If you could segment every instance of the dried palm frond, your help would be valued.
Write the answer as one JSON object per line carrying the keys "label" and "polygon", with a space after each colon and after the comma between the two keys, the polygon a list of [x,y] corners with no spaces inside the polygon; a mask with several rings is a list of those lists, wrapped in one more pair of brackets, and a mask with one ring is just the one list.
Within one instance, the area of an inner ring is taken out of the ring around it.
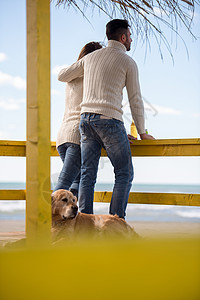
{"label": "dried palm frond", "polygon": [[97,8],[101,12],[105,13],[111,18],[124,18],[128,20],[132,28],[133,32],[134,40],[138,39],[143,42],[145,42],[150,45],[150,37],[154,37],[156,40],[160,50],[161,55],[162,57],[161,46],[161,42],[163,42],[171,54],[171,47],[164,33],[164,25],[169,28],[179,36],[180,36],[178,31],[180,26],[183,25],[194,38],[196,38],[192,31],[191,27],[196,7],[200,5],[200,0],[139,0],[135,1],[127,0],[62,0],[56,0],[56,6],[64,5],[64,7],[73,7],[81,12],[86,18],[86,10],[90,8],[91,9]]}

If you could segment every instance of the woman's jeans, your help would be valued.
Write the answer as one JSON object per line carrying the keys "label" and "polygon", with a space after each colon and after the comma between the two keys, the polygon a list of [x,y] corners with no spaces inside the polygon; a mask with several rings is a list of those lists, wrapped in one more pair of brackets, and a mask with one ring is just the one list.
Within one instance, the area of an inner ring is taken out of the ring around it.
{"label": "woman's jeans", "polygon": [[58,146],[58,151],[61,158],[63,162],[63,167],[58,178],[58,181],[56,186],[54,190],[55,191],[59,189],[74,190],[78,191],[79,187],[80,178],[81,158],[81,152],[79,144],[69,143],[68,142]]}
{"label": "woman's jeans", "polygon": [[109,213],[113,215],[117,214],[120,217],[124,218],[133,177],[133,170],[130,146],[123,122],[115,119],[103,119],[101,115],[90,113],[83,113],[81,116],[80,126],[81,138],[81,177],[79,189],[79,210],[84,213],[91,214],[93,213],[93,206],[94,186],[96,182],[97,173],[99,160],[101,155],[101,149],[104,147],[111,162],[114,168],[115,178],[115,182],[111,200]]}

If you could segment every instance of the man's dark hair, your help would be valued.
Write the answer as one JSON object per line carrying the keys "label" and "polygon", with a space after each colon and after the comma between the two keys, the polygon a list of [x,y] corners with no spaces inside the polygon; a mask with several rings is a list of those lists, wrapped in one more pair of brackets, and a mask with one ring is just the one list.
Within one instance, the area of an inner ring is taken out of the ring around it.
{"label": "man's dark hair", "polygon": [[106,28],[106,33],[108,40],[115,40],[119,41],[120,38],[122,34],[127,34],[127,29],[130,27],[128,21],[126,20],[118,19],[114,19],[107,23]]}

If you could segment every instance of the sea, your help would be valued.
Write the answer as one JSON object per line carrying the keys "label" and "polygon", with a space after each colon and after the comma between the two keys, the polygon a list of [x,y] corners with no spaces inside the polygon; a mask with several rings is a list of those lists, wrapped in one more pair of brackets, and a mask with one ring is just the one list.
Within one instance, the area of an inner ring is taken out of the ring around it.
{"label": "sea", "polygon": [[[126,221],[149,222],[200,222],[200,207],[177,206],[169,205],[161,205],[139,204],[128,204],[127,209]],[[133,184],[131,191],[136,192],[154,192],[163,193],[161,192],[170,193],[187,193],[200,194],[200,185],[155,184]],[[24,200],[16,201],[0,200],[0,220],[25,220],[25,215],[26,203]],[[25,182],[0,182],[0,189],[25,189]],[[109,208],[109,203],[94,203],[94,214],[108,214]],[[97,191],[112,191],[113,187],[113,183],[97,183],[95,189]],[[54,184],[52,184],[52,189],[54,188]]]}

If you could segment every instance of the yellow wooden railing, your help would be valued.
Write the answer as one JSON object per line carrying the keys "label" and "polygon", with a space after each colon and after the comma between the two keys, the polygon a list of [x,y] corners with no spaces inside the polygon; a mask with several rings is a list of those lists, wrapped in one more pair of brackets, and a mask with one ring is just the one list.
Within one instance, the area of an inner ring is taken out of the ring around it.
{"label": "yellow wooden railing", "polygon": [[[200,156],[200,139],[175,139],[173,140],[163,140],[141,141],[134,141],[131,147],[132,156],[138,157],[141,156],[145,156],[149,157],[156,156]],[[200,195],[196,194],[164,193],[131,192],[129,198],[129,203],[152,204],[184,205],[189,206],[200,206]],[[26,157],[26,141],[0,141],[0,156],[7,156]],[[26,190],[0,190],[0,200],[26,200]],[[95,192],[94,201],[97,202],[110,202],[112,193],[107,191],[103,192]],[[58,151],[57,153],[55,142],[51,142],[51,156],[58,156]],[[106,151],[102,149],[102,156],[106,156]]]}

